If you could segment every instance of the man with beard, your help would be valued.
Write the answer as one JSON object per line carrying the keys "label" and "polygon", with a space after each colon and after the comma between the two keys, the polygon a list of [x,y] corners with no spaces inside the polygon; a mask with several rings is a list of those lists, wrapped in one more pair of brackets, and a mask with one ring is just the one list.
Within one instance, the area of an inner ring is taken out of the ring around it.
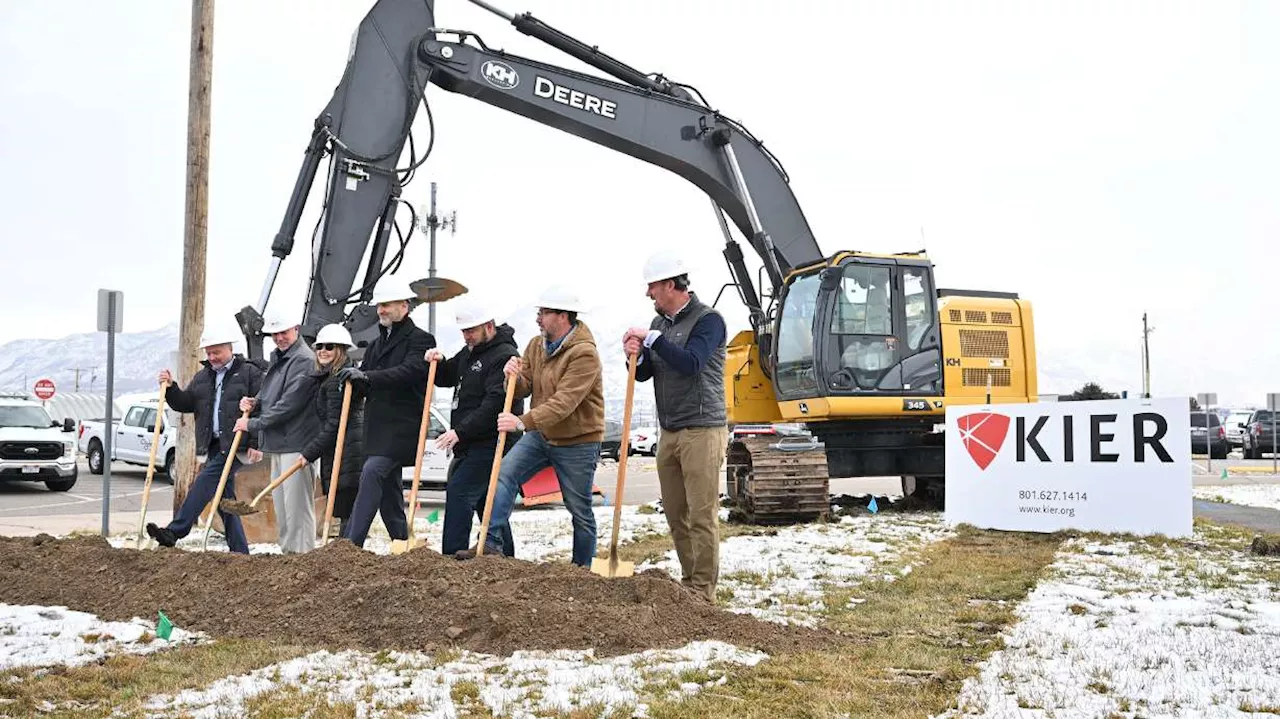
{"label": "man with beard", "polygon": [[402,485],[402,469],[415,464],[418,432],[425,395],[428,366],[423,360],[424,352],[436,346],[434,336],[417,327],[409,315],[416,292],[390,279],[374,291],[372,301],[377,307],[380,334],[365,349],[360,368],[346,367],[338,373],[338,382],[350,381],[365,393],[363,445],[366,457],[346,537],[358,547],[363,547],[375,515],[380,513],[391,540],[408,540],[408,528]]}
{"label": "man with beard", "polygon": [[[423,358],[428,362],[438,361],[435,384],[441,387],[454,387],[450,430],[436,439],[436,447],[453,453],[447,476],[445,509],[441,554],[452,555],[468,547],[472,526],[472,511],[482,518],[487,493],[488,481],[497,446],[497,417],[501,413],[505,399],[504,366],[509,358],[519,356],[519,348],[514,338],[514,329],[506,324],[497,325],[492,313],[475,303],[457,300],[455,316],[466,346],[448,360],[438,349],[428,350]],[[499,526],[503,541],[503,553],[514,557],[514,542],[508,521]],[[523,400],[514,400],[512,412],[523,413]],[[504,453],[519,439],[517,435],[508,439]]]}

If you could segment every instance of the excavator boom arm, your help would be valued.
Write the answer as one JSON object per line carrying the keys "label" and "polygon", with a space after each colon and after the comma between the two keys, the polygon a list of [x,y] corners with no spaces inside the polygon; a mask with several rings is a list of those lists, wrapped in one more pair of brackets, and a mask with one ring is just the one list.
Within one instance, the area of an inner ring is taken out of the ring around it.
{"label": "excavator boom arm", "polygon": [[[472,1],[510,20],[518,29],[624,80],[617,82],[490,49],[472,33],[436,28],[433,0],[378,0],[357,28],[343,76],[315,123],[285,216],[272,244],[272,263],[257,304],[236,314],[253,358],[260,356],[262,317],[281,263],[290,254],[308,194],[326,154],[331,158],[323,208],[312,249],[311,284],[303,318],[304,335],[313,335],[324,323],[346,322],[358,344],[376,332],[376,314],[366,302],[377,280],[396,269],[396,260],[384,265],[394,229],[401,238],[399,258],[407,241],[396,220],[401,191],[430,153],[435,131],[422,158],[411,152],[407,167],[397,167],[406,143],[414,147],[411,129],[428,84],[476,99],[669,170],[698,186],[744,235],[763,262],[775,295],[789,270],[821,260],[822,254],[781,166],[745,128],[696,100],[679,85],[645,75],[526,14],[513,18],[478,0]],[[720,218],[726,241],[724,252],[739,291],[758,329],[764,324],[764,313],[739,249]],[[363,282],[356,288],[356,279],[367,251],[369,257]]]}

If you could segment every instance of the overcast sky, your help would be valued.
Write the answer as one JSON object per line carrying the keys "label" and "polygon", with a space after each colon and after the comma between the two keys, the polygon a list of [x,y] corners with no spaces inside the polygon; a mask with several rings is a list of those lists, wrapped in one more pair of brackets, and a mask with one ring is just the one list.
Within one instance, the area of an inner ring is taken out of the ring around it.
{"label": "overcast sky", "polygon": [[[909,251],[928,246],[942,286],[1017,291],[1034,302],[1041,362],[1082,369],[1115,390],[1140,388],[1141,316],[1151,314],[1153,389],[1159,395],[1216,391],[1225,403],[1256,402],[1280,388],[1273,271],[1280,215],[1280,2],[883,2],[804,0],[781,3],[551,0],[497,0],[507,12],[527,11],[630,64],[698,86],[716,108],[746,124],[781,159],[823,250]],[[0,213],[6,272],[0,287],[0,342],[93,330],[97,287],[124,289],[126,330],[146,330],[177,321],[181,286],[190,4],[179,0],[64,1],[4,0],[0,4]],[[436,148],[406,196],[423,204],[435,179],[442,209],[459,213],[459,233],[440,239],[439,270],[509,310],[528,303],[552,279],[575,282],[595,305],[648,324],[640,267],[649,251],[665,244],[685,248],[707,300],[726,279],[718,228],[704,194],[674,174],[434,86],[428,95],[436,122]],[[216,0],[207,312],[226,315],[256,300],[312,123],[339,79],[355,26],[372,3],[352,0]],[[477,31],[490,46],[576,69],[585,67],[462,0],[438,0],[437,25]],[[302,309],[315,205],[311,204],[270,306]],[[428,248],[420,241],[407,252],[405,280],[426,275]],[[744,317],[729,294],[722,303],[738,327]],[[420,147],[428,136],[422,112],[415,127]]]}

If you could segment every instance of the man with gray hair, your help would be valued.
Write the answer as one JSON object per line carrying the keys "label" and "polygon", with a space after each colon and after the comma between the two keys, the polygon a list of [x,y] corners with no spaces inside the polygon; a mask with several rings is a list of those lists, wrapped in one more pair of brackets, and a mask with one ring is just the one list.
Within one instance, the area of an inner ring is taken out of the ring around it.
{"label": "man with gray hair", "polygon": [[296,463],[302,467],[271,493],[281,550],[285,553],[301,553],[314,549],[316,541],[315,494],[317,477],[314,464],[306,462],[300,453],[320,429],[318,415],[309,409],[314,396],[314,352],[299,336],[297,323],[276,316],[265,319],[263,332],[270,334],[276,346],[257,397],[246,397],[239,402],[241,411],[250,411],[250,419],[238,419],[234,429],[259,437],[258,447],[270,460],[270,470],[273,480]]}

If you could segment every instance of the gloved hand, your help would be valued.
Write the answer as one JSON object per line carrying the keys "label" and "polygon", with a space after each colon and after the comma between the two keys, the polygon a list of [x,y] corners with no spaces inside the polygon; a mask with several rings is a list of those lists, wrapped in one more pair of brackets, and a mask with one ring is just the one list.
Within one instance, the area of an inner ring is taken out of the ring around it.
{"label": "gloved hand", "polygon": [[368,376],[364,371],[354,367],[348,367],[339,371],[337,375],[339,382],[344,383],[349,381],[353,384],[353,389],[357,387],[367,387],[368,383]]}

